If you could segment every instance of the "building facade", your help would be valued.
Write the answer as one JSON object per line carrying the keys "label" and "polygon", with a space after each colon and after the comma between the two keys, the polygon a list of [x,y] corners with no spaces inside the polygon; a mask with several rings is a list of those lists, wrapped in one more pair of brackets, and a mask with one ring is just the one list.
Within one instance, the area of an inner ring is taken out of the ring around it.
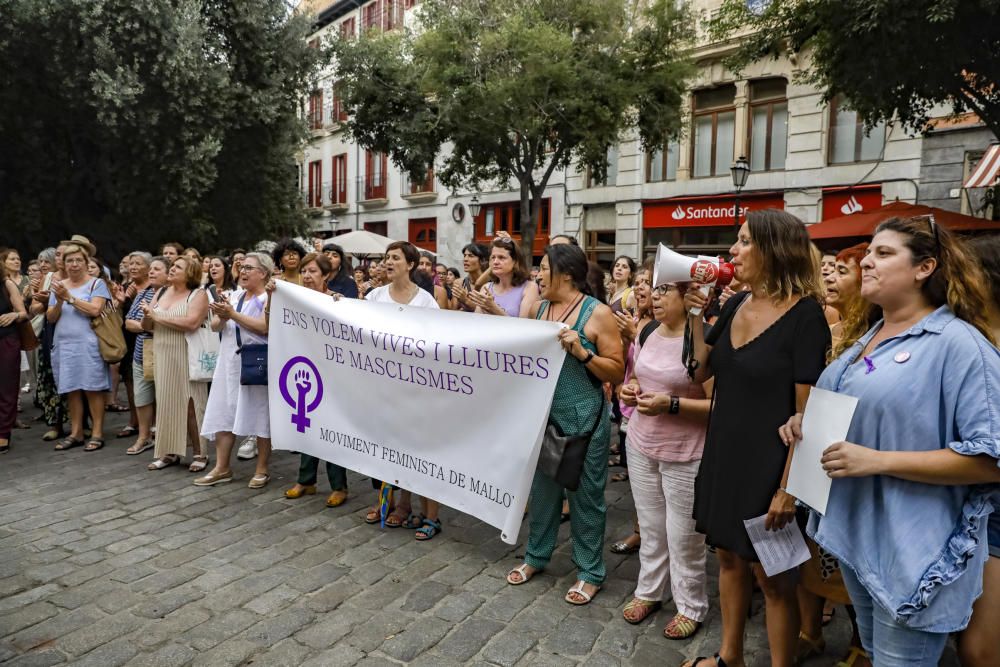
{"label": "building facade", "polygon": [[[783,208],[809,224],[870,209],[895,200],[924,203],[969,213],[973,200],[961,191],[962,178],[989,142],[989,133],[976,123],[953,127],[946,124],[928,137],[913,136],[894,124],[865,128],[845,100],[824,101],[820,91],[798,80],[807,56],[789,55],[752,64],[737,75],[722,64],[737,42],[712,43],[705,27],[722,0],[692,0],[700,42],[693,53],[698,69],[684,106],[688,122],[680,139],[651,154],[643,151],[636,137],[626,137],[609,151],[609,168],[606,180],[597,183],[586,171],[572,167],[550,179],[536,244],[536,257],[551,235],[565,233],[576,237],[592,259],[608,267],[620,253],[643,260],[662,242],[684,253],[724,254],[735,238],[735,226],[751,209]],[[334,235],[356,229],[368,229],[434,251],[445,264],[459,266],[462,246],[473,240],[489,242],[500,229],[519,236],[518,190],[505,187],[482,193],[444,191],[431,170],[423,183],[413,183],[383,156],[366,152],[349,141],[341,124],[346,118],[327,75],[306,103],[305,114],[314,134],[301,162],[302,195],[319,235]],[[315,40],[333,32],[350,35],[371,27],[390,31],[412,20],[412,0],[341,0],[317,11]],[[744,155],[752,172],[737,201],[729,166]],[[468,211],[474,193],[483,207],[474,221]]]}

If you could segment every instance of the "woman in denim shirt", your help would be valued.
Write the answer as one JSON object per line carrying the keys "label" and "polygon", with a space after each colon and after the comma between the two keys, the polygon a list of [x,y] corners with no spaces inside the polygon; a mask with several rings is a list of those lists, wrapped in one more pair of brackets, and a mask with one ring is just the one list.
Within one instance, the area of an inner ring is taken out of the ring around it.
{"label": "woman in denim shirt", "polygon": [[[862,265],[862,296],[883,309],[883,319],[824,372],[816,386],[858,397],[858,406],[845,442],[835,443],[825,451],[821,462],[834,481],[825,517],[812,512],[807,533],[841,561],[845,584],[855,605],[862,641],[877,667],[937,665],[949,633],[963,629],[969,621],[972,605],[981,592],[983,568],[987,556],[986,519],[992,510],[991,487],[976,485],[1000,479],[1000,357],[985,317],[988,310],[983,275],[962,244],[928,217],[888,220],[878,227]],[[779,432],[787,444],[799,438],[801,415],[795,415]]]}

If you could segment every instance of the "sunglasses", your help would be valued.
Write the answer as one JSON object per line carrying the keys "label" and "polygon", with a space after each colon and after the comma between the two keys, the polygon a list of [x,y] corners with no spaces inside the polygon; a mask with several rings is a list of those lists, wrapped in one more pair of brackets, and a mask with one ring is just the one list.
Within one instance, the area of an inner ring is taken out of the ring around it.
{"label": "sunglasses", "polygon": [[932,213],[927,215],[921,216],[918,217],[927,220],[930,231],[934,238],[935,242],[935,256],[940,257],[941,247],[940,236],[938,226]]}

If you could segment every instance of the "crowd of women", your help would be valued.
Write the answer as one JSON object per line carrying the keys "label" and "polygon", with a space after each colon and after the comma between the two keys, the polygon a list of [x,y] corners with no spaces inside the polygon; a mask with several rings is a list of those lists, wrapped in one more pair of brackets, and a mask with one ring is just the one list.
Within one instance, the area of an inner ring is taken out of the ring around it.
{"label": "crowd of women", "polygon": [[[152,448],[151,472],[186,463],[199,487],[231,482],[237,438],[246,438],[240,456],[257,459],[249,488],[267,487],[271,454],[266,386],[240,383],[240,351],[267,341],[270,290],[279,279],[338,298],[349,298],[561,322],[559,340],[566,352],[548,417],[562,434],[590,436],[577,489],[536,471],[530,494],[525,559],[506,575],[509,585],[527,585],[551,560],[561,522],[568,520],[577,581],[564,595],[568,604],[586,605],[599,593],[606,577],[605,524],[609,465],[624,468],[615,478],[630,482],[635,508],[635,534],[610,546],[615,553],[639,553],[635,591],[622,610],[623,621],[638,625],[671,599],[677,609],[662,631],[667,639],[686,639],[697,633],[709,613],[706,566],[709,550],[718,560],[722,641],[713,655],[684,662],[685,667],[742,667],[745,627],[755,586],[762,590],[771,663],[783,667],[826,652],[822,627],[842,604],[855,632],[840,665],[937,665],[950,635],[956,633],[963,666],[1000,666],[1000,645],[993,630],[1000,622],[1000,468],[1000,237],[960,239],[929,217],[887,220],[867,242],[824,256],[810,243],[805,225],[784,211],[750,212],[730,251],[736,282],[707,294],[689,283],[652,284],[652,267],[620,256],[607,277],[569,237],[554,237],[536,269],[530,269],[517,243],[505,236],[463,248],[463,269],[449,268],[404,241],[389,244],[383,261],[356,267],[336,243],[318,241],[311,252],[295,241],[281,241],[271,253],[238,251],[202,257],[195,249],[168,242],[156,256],[137,250],[123,259],[116,274],[103,264],[89,238],[76,236],[40,253],[23,274],[17,250],[0,252],[5,278],[0,303],[0,451],[8,451],[25,369],[34,380],[35,400],[57,450],[104,448],[104,411],[130,410],[130,423],[116,435],[135,439],[124,453],[137,456]],[[829,445],[819,462],[833,480],[823,515],[799,503],[785,489],[812,387],[855,396],[859,401],[846,440]],[[805,533],[812,558],[799,568],[767,576],[743,523],[761,515],[770,531],[796,523]],[[377,502],[364,515],[365,522],[413,529],[417,540],[430,540],[442,531],[439,503],[401,491],[384,514]],[[319,459],[301,454],[298,479],[283,495],[292,500],[317,494]],[[95,324],[110,311],[122,313],[125,354],[111,355]],[[347,473],[328,461],[329,508],[348,499]],[[41,344],[29,353],[23,341],[29,325]],[[118,407],[119,383],[124,384],[129,405]],[[612,419],[618,423],[619,440],[611,447]]]}

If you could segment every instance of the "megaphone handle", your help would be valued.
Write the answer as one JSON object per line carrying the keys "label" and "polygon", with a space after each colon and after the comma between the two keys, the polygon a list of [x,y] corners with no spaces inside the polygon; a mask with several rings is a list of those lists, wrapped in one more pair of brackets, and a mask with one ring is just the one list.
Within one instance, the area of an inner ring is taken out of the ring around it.
{"label": "megaphone handle", "polygon": [[[713,286],[714,285],[704,284],[698,288],[701,293],[707,298]],[[699,316],[703,313],[701,308],[693,308],[690,312],[691,315]]]}

